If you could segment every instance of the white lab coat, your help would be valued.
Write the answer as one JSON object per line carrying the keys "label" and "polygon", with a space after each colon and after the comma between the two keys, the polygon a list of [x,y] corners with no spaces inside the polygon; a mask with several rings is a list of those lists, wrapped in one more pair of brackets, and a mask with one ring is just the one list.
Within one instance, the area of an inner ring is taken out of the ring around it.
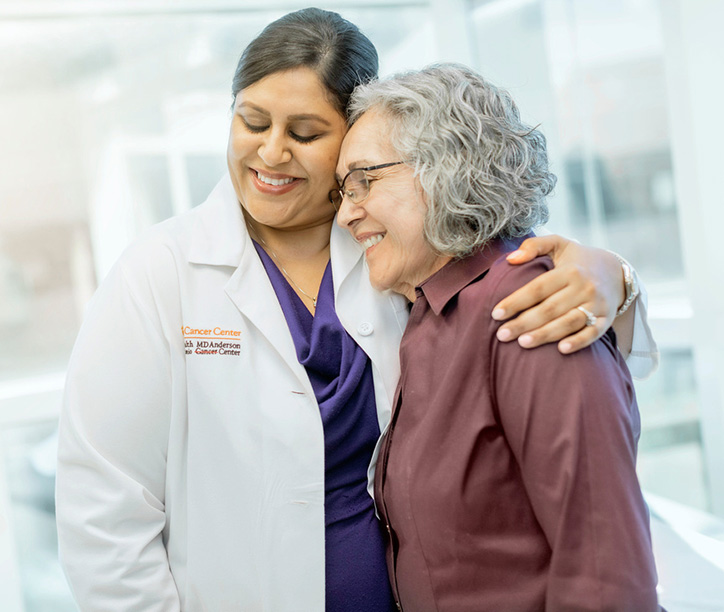
{"label": "white lab coat", "polygon": [[[226,175],[204,204],[184,215],[158,225],[123,255],[92,301],[71,359],[60,426],[57,483],[57,516],[61,560],[81,610],[112,612],[233,611],[311,612],[324,610],[324,443],[321,417],[309,379],[297,359],[292,338],[271,284],[248,235],[232,184]],[[393,294],[383,295],[370,288],[361,251],[344,231],[334,226],[330,245],[337,313],[344,327],[371,358],[380,428],[385,428],[399,372],[398,347],[407,317],[406,299]],[[197,337],[186,350],[182,331],[217,329],[233,335],[212,341],[227,345],[228,354],[196,354]]]}
{"label": "white lab coat", "polygon": [[[324,440],[320,413],[308,378],[298,358],[277,298],[248,235],[233,187],[227,174],[202,206],[157,226],[127,250],[100,287],[89,308],[70,362],[60,425],[56,504],[61,561],[81,610],[95,612],[232,612],[314,612],[324,610]],[[370,287],[360,248],[335,224],[331,238],[331,256],[337,313],[342,324],[372,360],[379,428],[385,429],[399,372],[398,346],[407,318],[407,301],[399,295],[378,293]],[[638,315],[634,342],[650,352],[649,369],[655,365],[655,351],[646,322]],[[209,330],[223,346],[214,354],[195,350],[214,350],[196,330]]]}

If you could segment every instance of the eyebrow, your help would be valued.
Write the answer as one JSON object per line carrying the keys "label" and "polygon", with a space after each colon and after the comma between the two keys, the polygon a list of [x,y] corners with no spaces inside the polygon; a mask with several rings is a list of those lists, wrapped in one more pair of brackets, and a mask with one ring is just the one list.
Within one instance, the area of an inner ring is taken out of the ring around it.
{"label": "eyebrow", "polygon": [[[348,167],[348,169],[345,175],[356,169],[363,168],[376,165],[376,163],[365,159],[357,160],[351,163]],[[335,173],[335,178],[339,184],[342,179],[339,175]]]}
{"label": "eyebrow", "polygon": [[[301,121],[310,120],[319,122],[327,126],[332,125],[329,121],[318,115],[311,113],[304,114],[298,114],[287,116],[287,121]],[[270,116],[270,113],[261,107],[249,102],[245,101],[239,104],[239,107],[248,107],[266,116]]]}

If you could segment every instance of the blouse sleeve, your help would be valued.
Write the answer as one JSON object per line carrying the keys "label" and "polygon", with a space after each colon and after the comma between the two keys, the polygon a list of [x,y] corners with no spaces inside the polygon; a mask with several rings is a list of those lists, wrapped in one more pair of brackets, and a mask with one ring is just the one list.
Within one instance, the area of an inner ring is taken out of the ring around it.
{"label": "blouse sleeve", "polygon": [[180,610],[178,593],[170,571],[162,534],[166,521],[164,501],[166,463],[171,395],[169,350],[159,328],[121,266],[117,265],[94,296],[77,340],[69,366],[59,429],[59,447],[56,495],[59,549],[62,564],[80,610],[118,612],[171,612]]}
{"label": "blouse sleeve", "polygon": [[[517,463],[535,514],[551,548],[546,609],[555,612],[597,610],[641,612],[658,610],[655,586],[657,582],[651,547],[648,513],[638,483],[635,469],[640,420],[631,378],[617,347],[611,330],[604,337],[585,349],[571,355],[561,355],[553,344],[526,351],[514,343],[491,342],[489,372],[500,422]],[[546,257],[515,268],[501,261],[492,267],[490,281],[499,276],[490,305],[552,266]]]}

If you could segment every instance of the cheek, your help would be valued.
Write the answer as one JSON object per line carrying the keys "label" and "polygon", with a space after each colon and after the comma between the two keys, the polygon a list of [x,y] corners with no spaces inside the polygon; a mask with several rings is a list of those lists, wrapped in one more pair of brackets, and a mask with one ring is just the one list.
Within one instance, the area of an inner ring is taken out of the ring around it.
{"label": "cheek", "polygon": [[405,220],[404,224],[398,226],[399,231],[397,237],[397,243],[401,252],[400,259],[405,262],[406,268],[414,273],[429,256],[430,252],[429,246],[424,238],[424,223],[422,218],[412,210]]}
{"label": "cheek", "polygon": [[314,155],[310,155],[308,159],[310,173],[326,185],[335,183],[334,176],[339,153],[339,149],[335,147],[327,147],[323,150],[317,151]]}
{"label": "cheek", "polygon": [[233,123],[230,129],[228,145],[228,154],[237,158],[244,156],[255,149],[258,145],[258,137],[249,133],[242,127]]}
{"label": "cheek", "polygon": [[243,141],[232,131],[229,137],[227,149],[227,156],[229,160],[238,160],[241,154],[241,145]]}
{"label": "cheek", "polygon": [[233,137],[230,137],[227,148],[227,161],[230,166],[237,163],[238,159],[238,153],[236,148],[234,145]]}
{"label": "cheek", "polygon": [[331,139],[317,152],[320,166],[325,168],[325,172],[333,177],[335,173],[337,163],[338,163],[341,146],[344,138],[344,133]]}

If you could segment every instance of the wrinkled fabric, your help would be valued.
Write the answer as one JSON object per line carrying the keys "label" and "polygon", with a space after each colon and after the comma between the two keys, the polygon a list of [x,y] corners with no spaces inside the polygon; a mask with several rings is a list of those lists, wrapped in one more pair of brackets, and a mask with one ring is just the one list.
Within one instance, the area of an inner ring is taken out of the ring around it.
{"label": "wrinkled fabric", "polygon": [[656,582],[647,511],[634,469],[640,421],[631,378],[617,347],[612,329],[590,347],[570,355],[561,355],[554,343],[526,351],[515,342],[501,343],[494,336],[500,324],[490,317],[495,303],[553,266],[548,257],[517,266],[508,265],[503,256],[518,245],[497,241],[467,258],[450,262],[416,289],[416,297],[400,347],[401,373],[392,418],[377,464],[375,497],[382,518],[389,526],[388,564],[395,594],[405,612],[603,612],[652,612],[657,609]]}
{"label": "wrinkled fabric", "polygon": [[343,328],[335,312],[332,272],[328,263],[319,289],[315,317],[310,313],[284,276],[264,250],[254,243],[277,295],[291,333],[299,360],[308,374],[320,409],[325,438],[325,495],[326,611],[331,612],[386,612],[394,607],[385,564],[384,545],[379,523],[374,514],[373,502],[367,492],[367,469],[380,432],[377,420],[371,365],[367,356]]}

